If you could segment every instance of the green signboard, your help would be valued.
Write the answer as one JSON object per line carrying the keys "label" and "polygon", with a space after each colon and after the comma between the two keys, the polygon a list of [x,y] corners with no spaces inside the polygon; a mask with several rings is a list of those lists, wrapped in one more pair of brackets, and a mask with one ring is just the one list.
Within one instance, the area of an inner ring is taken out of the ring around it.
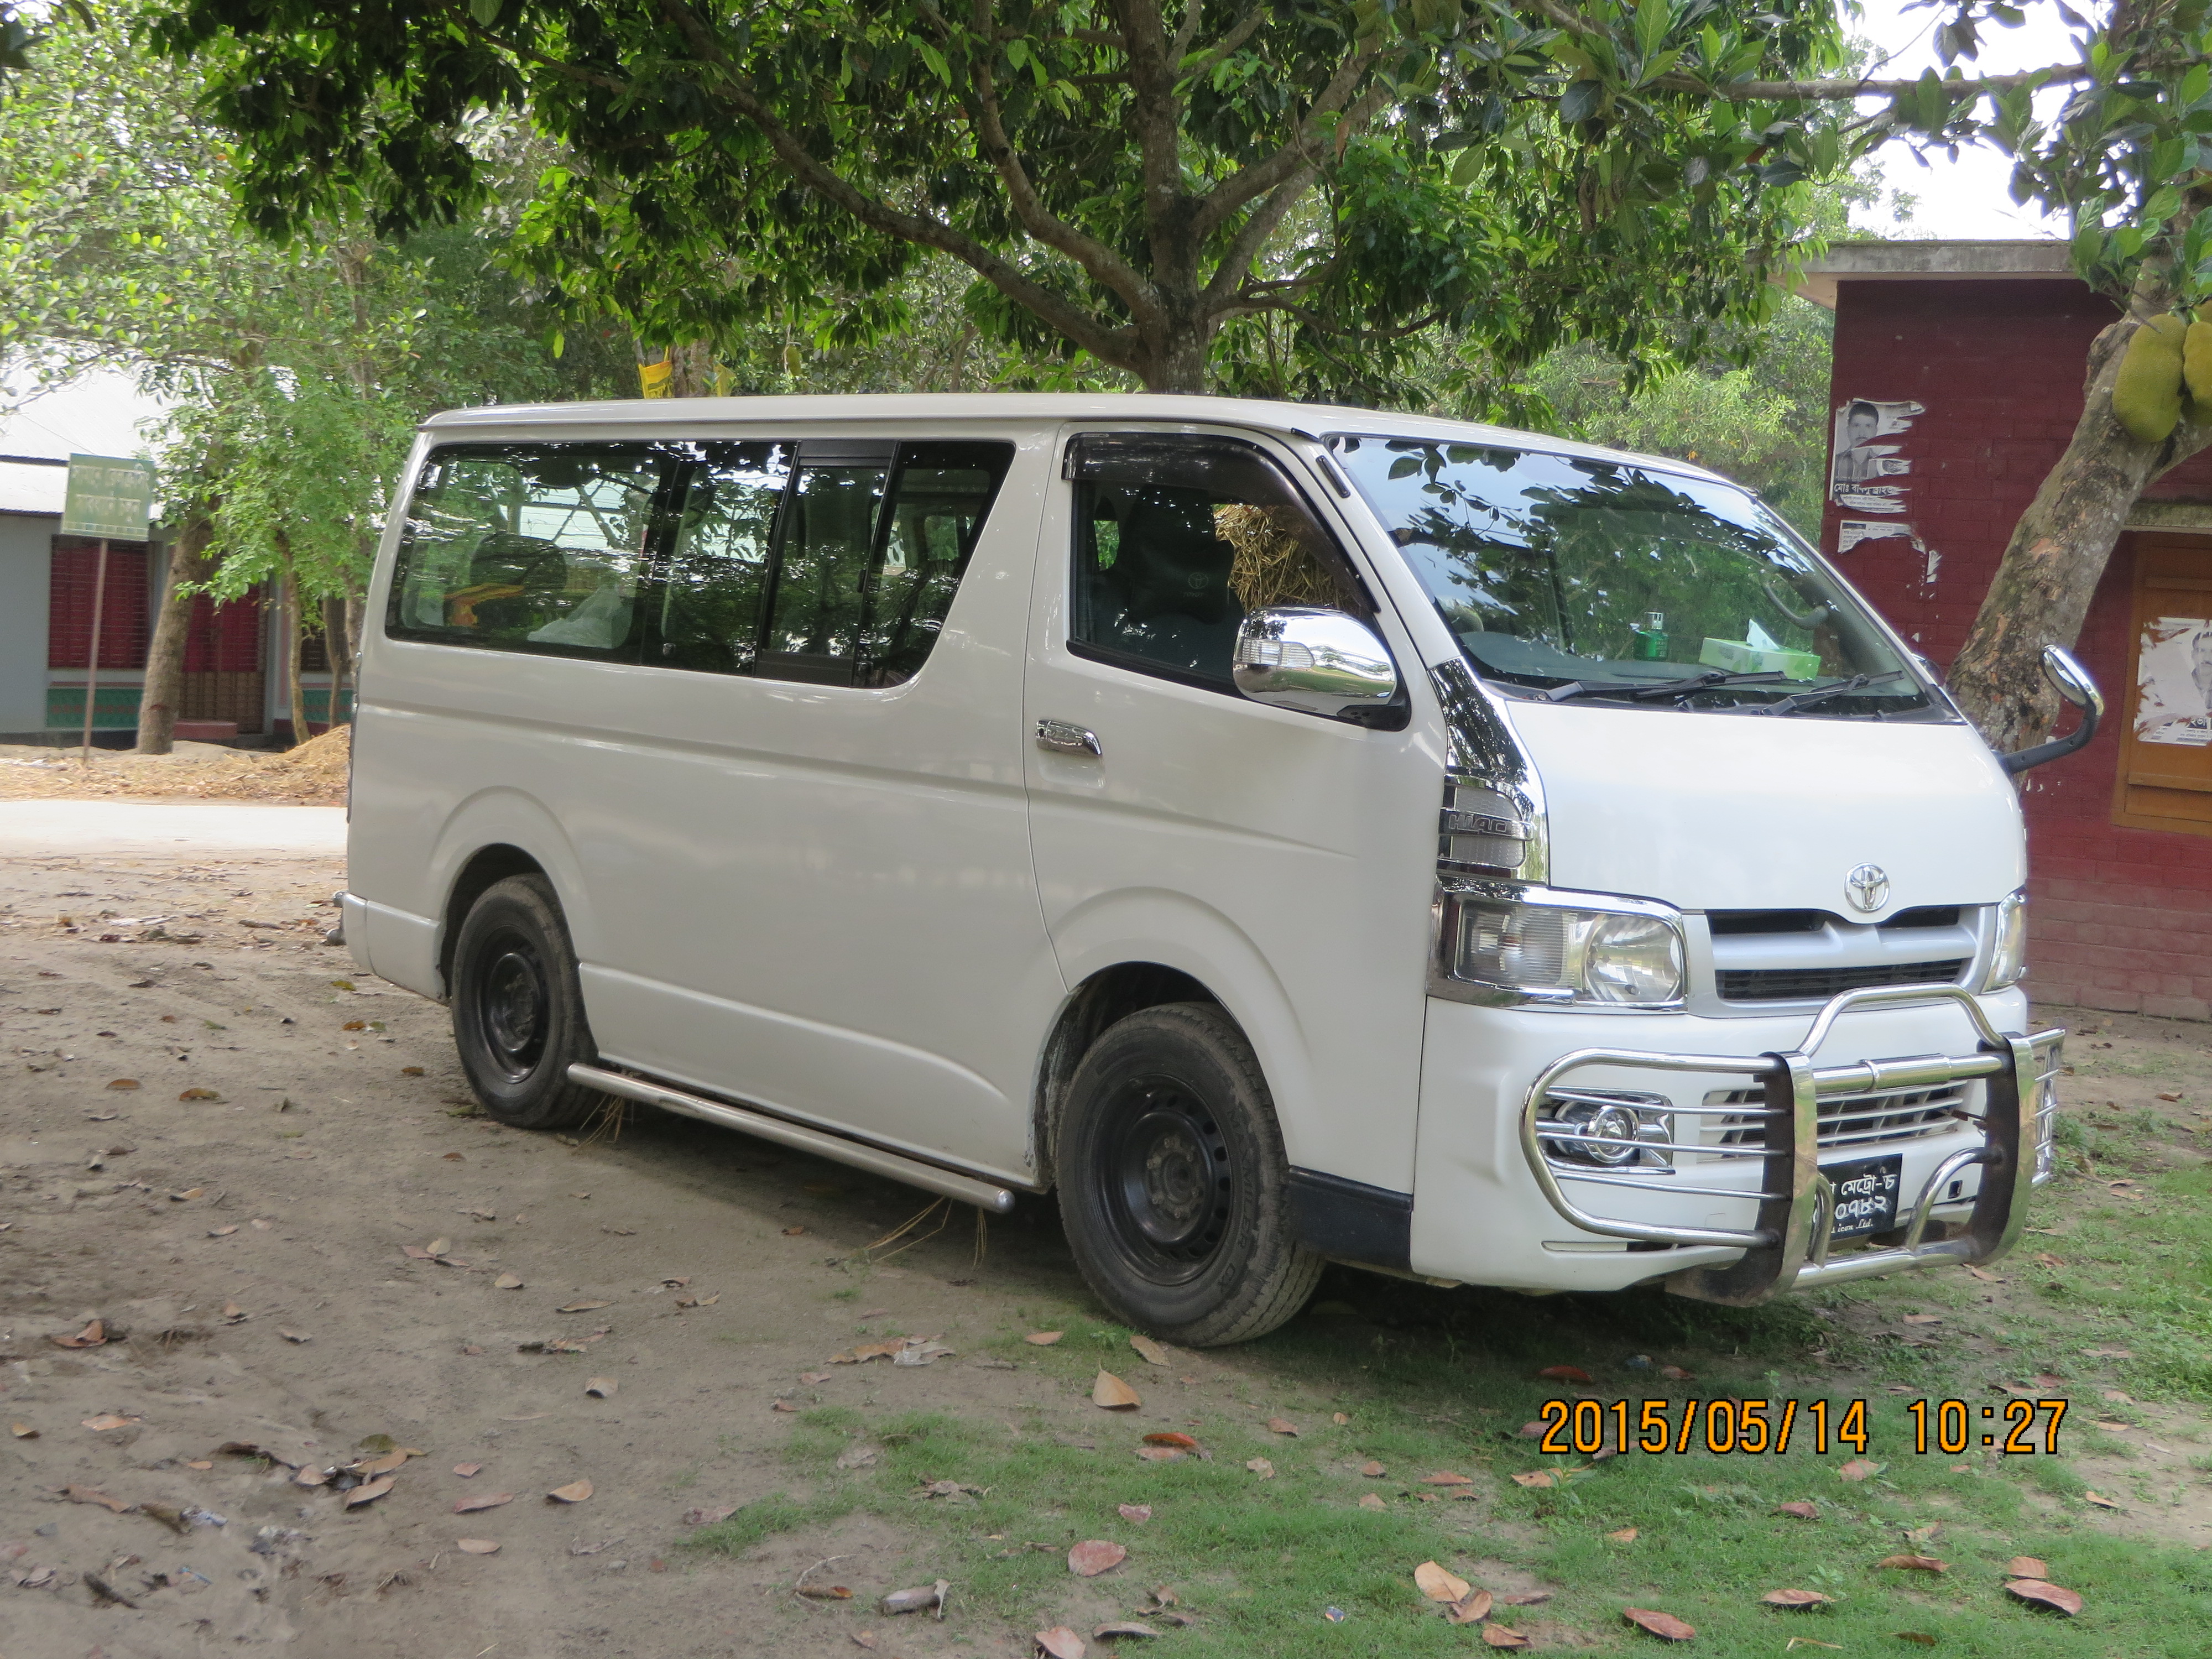
{"label": "green signboard", "polygon": [[154,483],[154,465],[149,460],[73,454],[70,457],[65,505],[59,529],[63,534],[130,541],[145,540],[150,516]]}

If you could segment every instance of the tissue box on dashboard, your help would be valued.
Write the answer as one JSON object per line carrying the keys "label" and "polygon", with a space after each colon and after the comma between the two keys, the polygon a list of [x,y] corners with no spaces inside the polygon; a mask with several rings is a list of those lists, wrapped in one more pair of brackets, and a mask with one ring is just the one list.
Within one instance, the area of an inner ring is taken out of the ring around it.
{"label": "tissue box on dashboard", "polygon": [[1765,648],[1739,641],[1724,641],[1706,637],[1698,659],[1701,665],[1737,672],[1781,672],[1788,679],[1810,681],[1820,674],[1820,658],[1814,653],[1782,648]]}

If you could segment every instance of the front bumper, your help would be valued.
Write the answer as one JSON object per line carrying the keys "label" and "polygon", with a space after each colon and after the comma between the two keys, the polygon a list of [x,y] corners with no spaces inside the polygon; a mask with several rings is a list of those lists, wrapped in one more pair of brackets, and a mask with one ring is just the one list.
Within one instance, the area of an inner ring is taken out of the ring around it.
{"label": "front bumper", "polygon": [[[1519,1146],[1539,1189],[1557,1215],[1587,1234],[1668,1247],[1729,1247],[1743,1252],[1733,1262],[1687,1266],[1667,1276],[1670,1291],[1704,1299],[1745,1305],[1795,1289],[1938,1265],[1986,1261],[2012,1248],[2024,1223],[2027,1195],[2050,1154],[2062,1031],[2017,1037],[2000,1033],[1976,998],[1954,986],[1916,986],[1848,991],[1828,1001],[1793,1048],[1747,1057],[1598,1047],[1574,1049],[1546,1068],[1529,1088],[1519,1115]],[[1547,1153],[1540,1115],[1555,1088],[1572,1073],[1595,1069],[1741,1075],[1759,1081],[1762,1105],[1669,1105],[1670,1114],[1763,1119],[1763,1140],[1755,1146],[1717,1146],[1707,1140],[1655,1144],[1650,1151],[1757,1164],[1757,1188],[1667,1183],[1665,1194],[1756,1207],[1744,1225],[1693,1225],[1604,1213],[1587,1188],[1623,1188],[1650,1194],[1656,1183],[1633,1172],[1592,1169]],[[1888,1247],[1832,1254],[1836,1189],[1820,1167],[1820,1106],[1822,1099],[1882,1091],[1936,1088],[1979,1079],[1982,1109],[1966,1117],[1972,1143],[1947,1152],[1909,1192],[1902,1242]],[[1813,1058],[1843,1018],[1856,1012],[1948,1002],[1964,1009],[1978,1040],[1975,1051],[1818,1066]],[[1971,1209],[1955,1234],[1928,1238],[1935,1208],[1968,1169],[1980,1173]]]}

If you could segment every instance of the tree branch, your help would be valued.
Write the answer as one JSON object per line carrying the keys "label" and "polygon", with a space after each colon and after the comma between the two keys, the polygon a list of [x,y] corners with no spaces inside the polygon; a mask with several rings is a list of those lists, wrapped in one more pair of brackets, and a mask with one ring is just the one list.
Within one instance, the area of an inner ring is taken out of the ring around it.
{"label": "tree branch", "polygon": [[1294,204],[1312,187],[1319,169],[1310,166],[1296,173],[1276,187],[1237,230],[1205,291],[1208,305],[1226,301],[1232,292],[1242,292],[1244,276],[1268,240]]}
{"label": "tree branch", "polygon": [[[1201,239],[1212,234],[1246,203],[1274,190],[1302,168],[1316,166],[1313,125],[1318,118],[1336,112],[1380,56],[1370,52],[1347,59],[1301,120],[1293,136],[1272,155],[1238,171],[1217,185],[1200,200],[1193,230]],[[1347,135],[1363,125],[1390,99],[1389,88],[1370,87],[1345,113],[1340,128]]]}
{"label": "tree branch", "polygon": [[1147,228],[1154,279],[1169,278],[1187,265],[1185,230],[1178,208],[1183,194],[1180,152],[1181,106],[1164,22],[1157,0],[1114,0],[1127,48],[1133,105],[1131,124],[1139,145],[1143,195],[1140,209]]}
{"label": "tree branch", "polygon": [[[1265,3],[1253,5],[1231,27],[1228,33],[1199,61],[1182,71],[1186,82],[1206,73],[1246,42],[1265,21],[1268,14]],[[1189,16],[1186,20],[1186,28],[1198,13],[1200,0],[1192,0]],[[1188,53],[1188,49],[1179,36],[1177,58],[1178,64]]]}
{"label": "tree branch", "polygon": [[[1923,83],[1923,79],[1838,79],[1805,81],[1747,81],[1717,86],[1692,75],[1668,75],[1657,77],[1649,84],[1668,90],[1688,92],[1731,101],[1842,101],[1865,96],[1897,97],[1911,93]],[[1994,95],[2023,86],[2071,84],[2096,78],[2098,70],[2087,64],[2048,66],[2033,70],[1936,82],[1946,93]]]}
{"label": "tree branch", "polygon": [[[1005,130],[989,61],[979,53],[970,62],[971,83],[975,90],[976,129],[986,157],[1002,179],[1018,218],[1030,234],[1076,262],[1096,281],[1118,295],[1141,323],[1151,320],[1158,307],[1150,283],[1109,246],[1064,222],[1048,210],[1031,181]],[[973,0],[970,26],[976,35],[988,41],[991,35],[991,0]]]}
{"label": "tree branch", "polygon": [[1134,329],[1105,327],[1091,314],[1022,273],[1012,262],[954,227],[933,217],[906,213],[868,195],[810,154],[755,94],[713,33],[683,0],[658,0],[659,9],[699,56],[702,64],[720,72],[702,90],[726,104],[761,131],[781,161],[796,179],[881,234],[947,253],[969,266],[1007,296],[1067,337],[1072,342],[1111,366],[1141,373],[1142,346]]}

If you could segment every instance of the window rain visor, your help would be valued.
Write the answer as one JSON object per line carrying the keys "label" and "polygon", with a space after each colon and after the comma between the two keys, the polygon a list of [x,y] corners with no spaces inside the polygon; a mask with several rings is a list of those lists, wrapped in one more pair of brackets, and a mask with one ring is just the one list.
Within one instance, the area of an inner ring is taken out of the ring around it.
{"label": "window rain visor", "polygon": [[1856,597],[1768,509],[1733,485],[1610,461],[1470,444],[1340,434],[1331,445],[1478,672],[1491,681],[1562,702],[1571,699],[1814,717],[1949,718]]}

